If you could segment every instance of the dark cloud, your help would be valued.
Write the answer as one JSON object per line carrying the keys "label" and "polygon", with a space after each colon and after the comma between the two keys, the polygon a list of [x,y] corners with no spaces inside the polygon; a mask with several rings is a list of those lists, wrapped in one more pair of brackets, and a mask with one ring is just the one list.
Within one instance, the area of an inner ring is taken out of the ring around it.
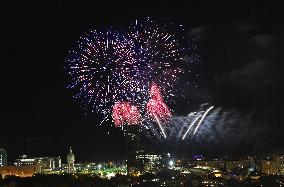
{"label": "dark cloud", "polygon": [[[247,89],[251,91],[255,91],[259,89],[263,89],[263,87],[271,81],[270,78],[270,73],[268,70],[268,66],[267,62],[260,60],[259,61],[251,63],[246,64],[243,68],[239,69],[235,69],[230,73],[229,77],[229,81],[233,84],[238,84]],[[258,89],[256,90],[255,89],[258,87]]]}
{"label": "dark cloud", "polygon": [[262,34],[260,35],[255,35],[252,39],[252,40],[257,46],[264,47],[269,47],[269,45],[272,45],[275,39],[274,36],[273,36],[269,34]]}
{"label": "dark cloud", "polygon": [[255,28],[256,30],[256,25],[252,24],[242,23],[234,23],[233,26],[237,31],[242,32],[249,32],[254,30]]}
{"label": "dark cloud", "polygon": [[199,26],[201,27],[198,27],[190,29],[190,31],[188,33],[189,36],[193,36],[199,40],[205,39],[207,36],[208,30],[207,30],[208,28],[204,26]]}

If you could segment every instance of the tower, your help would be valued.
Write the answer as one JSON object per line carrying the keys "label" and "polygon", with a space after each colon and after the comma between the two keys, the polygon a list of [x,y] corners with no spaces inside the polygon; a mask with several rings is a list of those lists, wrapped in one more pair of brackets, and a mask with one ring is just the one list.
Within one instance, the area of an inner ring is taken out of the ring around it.
{"label": "tower", "polygon": [[74,163],[75,161],[75,157],[72,151],[72,149],[70,146],[69,154],[67,155],[68,169],[68,173],[74,173],[75,171]]}

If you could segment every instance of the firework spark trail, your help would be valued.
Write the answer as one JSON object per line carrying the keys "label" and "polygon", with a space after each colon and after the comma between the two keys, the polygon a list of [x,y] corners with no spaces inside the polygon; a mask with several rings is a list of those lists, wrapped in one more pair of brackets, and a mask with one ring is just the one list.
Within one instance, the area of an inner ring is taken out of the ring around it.
{"label": "firework spark trail", "polygon": [[201,116],[202,115],[198,115],[198,117],[196,117],[192,123],[191,123],[186,132],[182,138],[182,140],[184,140],[189,131],[195,123]]}
{"label": "firework spark trail", "polygon": [[190,124],[192,122],[192,118],[187,116],[179,116],[181,117],[176,117],[176,119],[172,120],[171,119],[171,124],[173,121],[173,124],[167,126],[175,126],[175,127],[170,127],[170,131],[173,138],[174,137],[178,139],[181,139],[183,137],[184,133],[188,127],[187,123],[188,124]]}
{"label": "firework spark trail", "polygon": [[162,133],[165,139],[166,138],[167,138],[163,128],[160,122],[160,121],[156,115],[154,113],[154,116]]}
{"label": "firework spark trail", "polygon": [[146,119],[142,125],[145,127],[141,130],[145,130],[144,133],[145,131],[147,135],[152,138],[155,138],[160,141],[161,140],[161,136],[158,135],[162,133],[161,132],[160,128],[156,128],[156,125],[153,124],[153,121],[149,120],[145,118]]}
{"label": "firework spark trail", "polygon": [[193,134],[195,135],[199,127],[206,116],[209,112],[211,110],[215,107],[213,106],[212,106],[206,110],[199,122],[195,129]]}

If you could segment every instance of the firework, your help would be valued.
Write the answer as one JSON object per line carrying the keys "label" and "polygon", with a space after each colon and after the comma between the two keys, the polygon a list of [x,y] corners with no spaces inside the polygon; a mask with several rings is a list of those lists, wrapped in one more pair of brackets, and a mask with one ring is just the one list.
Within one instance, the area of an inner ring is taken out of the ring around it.
{"label": "firework", "polygon": [[109,31],[103,32],[91,31],[80,38],[75,49],[69,52],[69,53],[65,67],[66,72],[71,78],[70,84],[67,86],[75,90],[75,98],[80,99],[84,108],[92,111],[96,111],[103,114],[105,118],[108,117],[115,102],[124,101],[132,101],[139,97],[140,88],[138,82],[135,80],[138,75],[136,64],[135,53],[133,49],[133,44],[130,40],[115,32]]}
{"label": "firework", "polygon": [[137,107],[126,102],[119,102],[114,104],[112,113],[112,117],[116,127],[127,123],[128,124],[138,124],[141,119],[140,111],[139,111]]}
{"label": "firework", "polygon": [[162,95],[161,95],[159,87],[155,84],[153,83],[150,89],[150,99],[147,104],[147,112],[150,117],[155,119],[156,118],[157,118],[163,121],[167,121],[171,115],[171,113],[169,109],[165,103],[164,103]]}
{"label": "firework", "polygon": [[154,20],[149,18],[145,20],[137,20],[132,24],[128,30],[128,37],[132,39],[135,44],[136,58],[140,63],[136,65],[139,70],[140,78],[143,85],[150,86],[151,83],[154,82],[160,86],[164,93],[168,93],[165,96],[167,101],[169,97],[174,96],[174,92],[173,90],[174,84],[183,73],[185,71],[187,71],[185,58],[188,57],[189,51],[188,41],[185,37],[184,31],[182,26],[178,26],[176,27],[171,24],[166,23],[159,20]]}
{"label": "firework", "polygon": [[165,139],[166,137],[166,133],[165,135],[164,129],[162,125],[162,122],[167,122],[170,117],[171,117],[171,113],[167,106],[164,102],[159,88],[156,84],[152,83],[149,93],[150,95],[150,99],[147,104],[147,112],[150,118],[155,119],[164,137]]}
{"label": "firework", "polygon": [[[142,118],[146,113],[149,118],[157,121],[159,126],[171,117],[171,112],[165,103],[170,97],[175,95],[173,89],[175,84],[184,73],[189,71],[187,64],[195,60],[190,57],[189,44],[186,38],[186,33],[182,26],[176,26],[163,22],[153,20],[149,18],[145,20],[137,21],[128,28],[126,32],[123,31],[118,33],[111,29],[103,31],[92,31],[87,33],[81,37],[74,49],[70,51],[66,62],[65,69],[70,79],[68,87],[74,90],[74,97],[80,101],[84,109],[103,114],[103,122],[112,119],[116,127],[126,123],[131,124],[136,124],[144,120]],[[163,93],[164,97],[160,94]]]}

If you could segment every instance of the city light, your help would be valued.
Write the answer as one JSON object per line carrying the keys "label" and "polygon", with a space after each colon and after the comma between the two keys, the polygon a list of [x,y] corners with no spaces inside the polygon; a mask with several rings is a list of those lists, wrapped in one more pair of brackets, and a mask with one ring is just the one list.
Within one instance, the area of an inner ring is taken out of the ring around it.
{"label": "city light", "polygon": [[171,168],[174,164],[174,161],[172,160],[169,161],[169,165]]}

